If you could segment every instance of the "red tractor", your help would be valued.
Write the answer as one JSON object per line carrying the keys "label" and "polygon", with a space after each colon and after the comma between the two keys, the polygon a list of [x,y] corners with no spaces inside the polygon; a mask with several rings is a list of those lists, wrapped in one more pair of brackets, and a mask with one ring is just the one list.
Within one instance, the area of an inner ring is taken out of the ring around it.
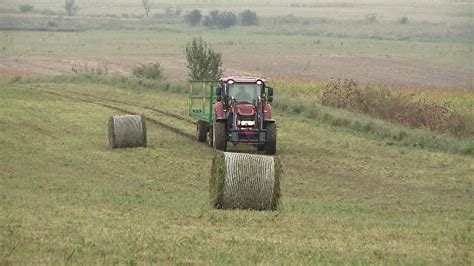
{"label": "red tractor", "polygon": [[272,118],[272,114],[273,88],[267,87],[264,79],[256,77],[231,77],[221,78],[215,92],[214,115],[211,124],[208,129],[209,141],[215,149],[225,151],[227,148],[227,143],[254,145],[258,151],[264,151],[268,154],[276,154],[276,122]]}

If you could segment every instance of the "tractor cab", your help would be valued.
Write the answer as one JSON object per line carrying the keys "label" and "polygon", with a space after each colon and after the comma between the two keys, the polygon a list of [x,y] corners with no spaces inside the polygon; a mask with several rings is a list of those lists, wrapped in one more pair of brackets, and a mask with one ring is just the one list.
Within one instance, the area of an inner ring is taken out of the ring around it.
{"label": "tractor cab", "polygon": [[255,105],[261,92],[262,84],[258,84],[252,83],[233,83],[227,85],[227,92],[230,98],[236,103],[248,104]]}

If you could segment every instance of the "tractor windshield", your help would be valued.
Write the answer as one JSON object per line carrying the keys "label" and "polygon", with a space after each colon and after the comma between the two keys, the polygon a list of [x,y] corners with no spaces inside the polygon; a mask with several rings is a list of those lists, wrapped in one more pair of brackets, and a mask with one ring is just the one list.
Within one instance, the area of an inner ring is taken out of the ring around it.
{"label": "tractor windshield", "polygon": [[228,86],[228,92],[229,96],[233,96],[237,102],[247,102],[252,104],[256,104],[261,87],[261,85],[259,85],[252,83],[234,83],[234,84]]}

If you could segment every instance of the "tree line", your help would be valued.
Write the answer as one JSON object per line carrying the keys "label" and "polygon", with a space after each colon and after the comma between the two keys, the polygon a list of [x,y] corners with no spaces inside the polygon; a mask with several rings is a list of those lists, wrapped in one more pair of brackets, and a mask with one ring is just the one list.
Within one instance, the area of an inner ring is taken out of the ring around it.
{"label": "tree line", "polygon": [[248,9],[238,14],[228,11],[221,11],[215,10],[211,11],[207,16],[203,16],[200,10],[195,9],[186,14],[184,18],[186,23],[193,26],[203,26],[213,28],[228,28],[239,24],[245,26],[258,25],[258,18],[256,12]]}

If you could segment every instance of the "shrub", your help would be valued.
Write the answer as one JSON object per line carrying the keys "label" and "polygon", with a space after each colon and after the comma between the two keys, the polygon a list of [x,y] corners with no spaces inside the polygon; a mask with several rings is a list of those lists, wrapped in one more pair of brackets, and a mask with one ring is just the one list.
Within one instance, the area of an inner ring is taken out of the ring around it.
{"label": "shrub", "polygon": [[324,105],[369,115],[373,117],[397,123],[406,126],[425,129],[441,133],[447,133],[457,136],[461,136],[466,134],[466,121],[459,115],[440,105],[419,100],[413,101],[402,96],[391,93],[389,90],[370,87],[361,87],[351,80],[330,81],[323,89],[320,98],[320,102]]}
{"label": "shrub", "polygon": [[187,68],[189,69],[188,73],[190,80],[217,80],[222,73],[222,55],[216,52],[201,38],[194,38],[191,42],[187,44],[185,51],[188,64]]}
{"label": "shrub", "polygon": [[184,17],[185,22],[193,26],[196,26],[200,24],[201,23],[202,15],[200,10],[196,9],[195,9],[190,12]]}
{"label": "shrub", "polygon": [[155,80],[159,80],[163,78],[162,69],[160,64],[158,63],[151,63],[147,64],[142,64],[142,65],[135,68],[132,73],[135,76],[139,78],[143,78]]}
{"label": "shrub", "polygon": [[241,25],[246,26],[257,25],[258,23],[257,13],[250,10],[246,10],[239,14]]}
{"label": "shrub", "polygon": [[378,21],[377,16],[377,14],[374,13],[366,15],[366,21],[369,23],[374,23]]}
{"label": "shrub", "polygon": [[400,24],[404,24],[408,23],[408,17],[404,16],[400,18],[399,21]]}
{"label": "shrub", "polygon": [[34,8],[32,5],[26,4],[21,5],[19,7],[19,11],[23,13],[32,12]]}
{"label": "shrub", "polygon": [[48,27],[59,27],[59,26],[58,22],[54,21],[48,21],[47,24]]}

